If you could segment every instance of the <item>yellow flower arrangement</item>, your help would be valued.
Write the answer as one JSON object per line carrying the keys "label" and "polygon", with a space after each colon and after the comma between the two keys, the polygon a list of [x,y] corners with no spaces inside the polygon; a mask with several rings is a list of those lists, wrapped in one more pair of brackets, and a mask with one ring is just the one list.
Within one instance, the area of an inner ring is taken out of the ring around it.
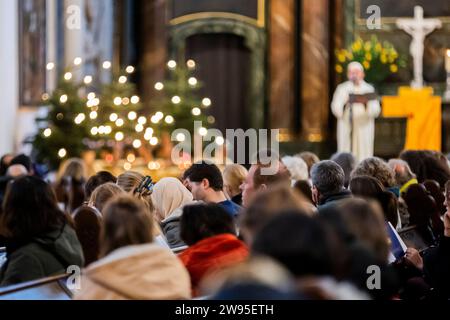
{"label": "yellow flower arrangement", "polygon": [[380,83],[387,77],[392,74],[398,73],[400,68],[406,67],[406,62],[404,57],[401,57],[392,44],[386,41],[384,42],[379,41],[375,35],[370,40],[364,41],[362,38],[358,38],[345,49],[336,50],[336,59],[335,72],[342,75],[350,62],[355,61],[360,62],[364,67],[367,81],[373,83]]}

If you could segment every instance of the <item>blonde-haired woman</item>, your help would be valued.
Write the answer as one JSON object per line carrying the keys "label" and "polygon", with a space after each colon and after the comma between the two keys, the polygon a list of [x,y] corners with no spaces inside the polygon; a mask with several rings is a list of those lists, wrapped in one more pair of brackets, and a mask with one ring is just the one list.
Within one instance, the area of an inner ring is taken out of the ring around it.
{"label": "blonde-haired woman", "polygon": [[153,221],[148,218],[148,209],[143,202],[128,195],[117,197],[106,205],[104,212],[103,225],[101,235],[101,259],[88,267],[83,274],[81,284],[81,290],[74,295],[76,300],[160,300],[191,299],[191,291],[189,274],[175,255],[168,249],[154,243],[152,228]]}
{"label": "blonde-haired woman", "polygon": [[247,169],[241,165],[237,164],[232,164],[227,166],[226,166],[223,172],[224,184],[224,190],[228,197],[235,203],[242,206],[242,194],[240,188],[244,181],[248,173]]}
{"label": "blonde-haired woman", "polygon": [[179,225],[183,207],[186,205],[194,203],[192,194],[188,191],[178,179],[174,178],[162,178],[155,186],[151,196],[155,209],[155,215],[160,224],[168,243],[171,248],[181,247],[185,245],[181,239]]}
{"label": "blonde-haired woman", "polygon": [[117,185],[123,189],[127,193],[140,200],[147,206],[149,213],[150,218],[157,223],[152,224],[154,234],[157,240],[163,245],[167,245],[167,241],[165,238],[157,220],[155,216],[155,208],[151,196],[151,191],[146,189],[139,191],[138,189],[141,184],[145,179],[146,177],[138,172],[132,171],[128,171],[118,176],[117,181]]}

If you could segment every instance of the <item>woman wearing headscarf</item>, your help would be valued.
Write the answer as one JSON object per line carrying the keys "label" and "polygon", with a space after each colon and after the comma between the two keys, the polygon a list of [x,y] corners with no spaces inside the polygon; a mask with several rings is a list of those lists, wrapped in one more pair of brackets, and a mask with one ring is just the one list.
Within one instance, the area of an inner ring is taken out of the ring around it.
{"label": "woman wearing headscarf", "polygon": [[171,248],[176,248],[185,246],[185,243],[181,240],[180,233],[180,227],[179,227],[182,210],[185,205],[193,203],[193,196],[179,180],[175,178],[162,178],[155,186],[151,195],[153,204],[155,208],[156,219],[160,222],[162,230],[166,237],[168,243]]}

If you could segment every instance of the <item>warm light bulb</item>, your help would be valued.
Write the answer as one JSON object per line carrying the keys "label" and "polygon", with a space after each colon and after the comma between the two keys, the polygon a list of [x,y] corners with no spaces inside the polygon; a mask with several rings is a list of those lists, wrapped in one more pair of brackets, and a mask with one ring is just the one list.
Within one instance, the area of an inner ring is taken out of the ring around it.
{"label": "warm light bulb", "polygon": [[43,101],[45,101],[49,100],[50,96],[48,93],[44,93],[41,98],[42,98]]}
{"label": "warm light bulb", "polygon": [[130,101],[130,99],[126,97],[122,99],[122,104],[126,106],[129,105]]}
{"label": "warm light bulb", "polygon": [[85,76],[84,79],[84,83],[87,85],[92,83],[93,79],[93,77],[88,75],[89,76]]}
{"label": "warm light bulb", "polygon": [[142,144],[141,140],[137,139],[133,141],[133,147],[136,149],[140,148],[142,145]]}
{"label": "warm light bulb", "polygon": [[90,118],[90,119],[94,120],[97,119],[98,115],[99,114],[95,111],[92,111],[89,116]]}
{"label": "warm light bulb", "polygon": [[67,72],[66,74],[65,72],[64,79],[67,81],[71,80],[73,76],[71,72]]}
{"label": "warm light bulb", "polygon": [[128,171],[132,169],[132,164],[128,162],[127,161],[124,165],[124,170],[127,171]]}
{"label": "warm light bulb", "polygon": [[189,85],[194,86],[196,86],[198,84],[198,80],[194,77],[190,77],[188,81]]}
{"label": "warm light bulb", "polygon": [[220,136],[215,139],[216,144],[220,146],[224,145],[225,141],[223,137]]}
{"label": "warm light bulb", "polygon": [[48,71],[50,71],[54,69],[55,68],[55,64],[53,62],[49,62],[46,67]]}
{"label": "warm light bulb", "polygon": [[60,97],[60,102],[63,104],[67,102],[68,100],[68,96],[65,94]]}
{"label": "warm light bulb", "polygon": [[158,91],[160,91],[164,89],[164,87],[163,83],[159,82],[157,82],[154,87],[156,87],[154,88]]}
{"label": "warm light bulb", "polygon": [[124,124],[124,120],[119,118],[119,119],[116,120],[115,123],[117,127],[122,127]]}
{"label": "warm light bulb", "polygon": [[98,134],[98,128],[96,127],[92,127],[90,133],[91,131],[91,135],[95,135],[94,136]]}
{"label": "warm light bulb", "polygon": [[212,105],[212,103],[211,99],[207,98],[204,98],[202,101],[203,106],[208,107]]}
{"label": "warm light bulb", "polygon": [[135,70],[136,69],[132,66],[127,66],[126,71],[129,75],[130,74],[134,72]]}
{"label": "warm light bulb", "polygon": [[113,100],[114,105],[119,106],[122,104],[122,99],[121,97],[118,97],[114,98],[114,102]]}
{"label": "warm light bulb", "polygon": [[192,109],[192,114],[195,116],[200,116],[201,114],[201,109],[197,107],[196,107]]}
{"label": "warm light bulb", "polygon": [[103,68],[106,69],[110,69],[112,65],[110,61],[106,61],[104,62],[103,63]]}
{"label": "warm light bulb", "polygon": [[140,118],[139,116],[138,122],[139,124],[144,125],[147,123],[147,119],[145,117],[141,116]]}
{"label": "warm light bulb", "polygon": [[137,124],[135,128],[136,132],[137,132],[139,133],[144,131],[144,126],[141,124]]}
{"label": "warm light bulb", "polygon": [[133,111],[131,112],[129,112],[128,115],[128,119],[132,121],[135,120],[136,120],[137,116],[137,113]]}
{"label": "warm light bulb", "polygon": [[44,137],[48,138],[49,137],[52,135],[52,130],[50,128],[46,128],[48,129],[45,129],[43,133]]}
{"label": "warm light bulb", "polygon": [[124,136],[123,132],[117,132],[115,135],[115,140],[121,142],[119,141],[123,141],[124,137]]}
{"label": "warm light bulb", "polygon": [[199,127],[198,133],[202,136],[206,136],[208,132],[208,130],[206,128],[202,127],[200,129]]}
{"label": "warm light bulb", "polygon": [[158,138],[154,137],[153,136],[150,140],[150,144],[153,146],[156,146],[157,145],[159,141],[158,142]]}
{"label": "warm light bulb", "polygon": [[124,84],[127,82],[127,77],[125,76],[121,76],[119,79],[119,83]]}
{"label": "warm light bulb", "polygon": [[177,134],[176,138],[178,142],[183,142],[187,139],[186,138],[185,134],[181,133],[180,133],[178,134]]}
{"label": "warm light bulb", "polygon": [[129,163],[133,163],[136,159],[136,156],[132,153],[131,153],[127,155],[127,160]]}
{"label": "warm light bulb", "polygon": [[106,126],[105,129],[105,134],[111,134],[112,131],[112,127],[110,126]]}
{"label": "warm light bulb", "polygon": [[174,118],[171,116],[166,116],[165,121],[167,124],[173,124],[174,122]]}
{"label": "warm light bulb", "polygon": [[189,69],[192,69],[196,67],[196,64],[194,60],[191,59],[186,62],[188,63],[186,63]]}
{"label": "warm light bulb", "polygon": [[94,92],[90,92],[87,96],[88,100],[92,100],[96,98],[96,94]]}
{"label": "warm light bulb", "polygon": [[61,159],[62,158],[66,157],[67,153],[66,149],[62,148],[58,151],[58,155]]}
{"label": "warm light bulb", "polygon": [[115,122],[118,118],[118,115],[116,113],[112,113],[109,118],[111,122]]}
{"label": "warm light bulb", "polygon": [[181,98],[178,96],[173,96],[171,100],[173,104],[179,104],[181,102]]}
{"label": "warm light bulb", "polygon": [[167,66],[171,69],[175,69],[177,65],[176,61],[172,60],[170,60],[167,64]]}
{"label": "warm light bulb", "polygon": [[82,58],[78,57],[77,56],[74,60],[74,65],[78,66],[81,65],[82,61],[83,61]]}
{"label": "warm light bulb", "polygon": [[131,103],[134,104],[138,104],[140,102],[140,98],[137,96],[132,96],[131,99]]}

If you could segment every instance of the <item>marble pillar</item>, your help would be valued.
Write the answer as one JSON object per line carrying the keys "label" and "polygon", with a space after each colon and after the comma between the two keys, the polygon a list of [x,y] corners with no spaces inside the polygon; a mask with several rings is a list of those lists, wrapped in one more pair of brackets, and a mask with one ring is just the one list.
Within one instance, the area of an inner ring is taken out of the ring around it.
{"label": "marble pillar", "polygon": [[18,8],[17,3],[7,0],[0,0],[0,42],[2,46],[0,53],[0,68],[1,72],[0,79],[1,96],[2,102],[0,121],[0,156],[6,153],[15,151],[14,148],[15,126],[18,107],[19,70],[18,65],[18,46],[19,42],[18,29]]}
{"label": "marble pillar", "polygon": [[295,0],[270,0],[270,26],[269,35],[270,39],[269,60],[270,77],[269,92],[270,97],[269,116],[269,123],[271,128],[292,130],[294,127],[294,98],[295,90],[294,86],[295,62]]}
{"label": "marble pillar", "polygon": [[[65,18],[64,29],[64,63],[66,67],[73,66],[74,59],[78,57],[84,59],[84,43],[83,34],[86,28],[85,13],[85,0],[64,0],[64,14]],[[77,68],[73,70],[74,77],[81,80],[83,76],[83,72],[82,68]]]}
{"label": "marble pillar", "polygon": [[142,21],[139,32],[140,36],[138,39],[142,47],[140,59],[141,77],[140,84],[142,93],[141,98],[146,105],[155,95],[154,86],[156,82],[164,80],[165,74],[165,66],[167,62],[167,48],[168,44],[167,33],[167,26],[168,24],[166,11],[167,9],[167,0],[155,0],[153,1],[141,1],[140,14],[140,20]]}
{"label": "marble pillar", "polygon": [[319,142],[324,141],[327,137],[327,131],[329,112],[330,108],[329,87],[330,35],[330,0],[321,0],[309,1],[302,1],[302,28],[301,32],[302,46],[301,80],[302,104],[302,137],[309,142]]}

